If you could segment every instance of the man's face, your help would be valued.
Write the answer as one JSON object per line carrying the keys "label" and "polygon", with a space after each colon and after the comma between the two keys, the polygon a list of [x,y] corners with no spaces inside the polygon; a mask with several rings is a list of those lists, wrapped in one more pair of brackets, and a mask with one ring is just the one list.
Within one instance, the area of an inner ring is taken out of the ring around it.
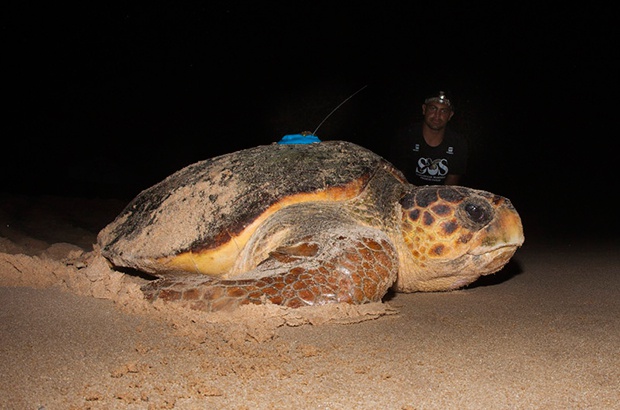
{"label": "man's face", "polygon": [[454,114],[450,106],[446,104],[441,103],[433,101],[422,105],[422,110],[425,124],[430,128],[434,130],[440,130],[446,127],[447,124],[450,120]]}

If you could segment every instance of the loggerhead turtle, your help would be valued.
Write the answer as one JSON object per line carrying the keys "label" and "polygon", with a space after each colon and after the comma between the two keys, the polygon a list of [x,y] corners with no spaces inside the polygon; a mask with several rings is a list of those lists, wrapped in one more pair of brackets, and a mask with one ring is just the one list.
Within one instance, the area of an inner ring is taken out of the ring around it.
{"label": "loggerhead turtle", "polygon": [[243,304],[271,303],[292,307],[342,302],[357,304],[380,301],[391,287],[400,292],[453,290],[469,284],[481,276],[496,272],[505,265],[524,241],[520,217],[509,199],[483,191],[462,187],[409,185],[401,173],[383,158],[356,144],[340,141],[327,141],[305,145],[265,145],[239,151],[191,164],[142,192],[97,236],[101,253],[113,267],[134,269],[158,277],[141,288],[148,300],[180,301],[192,309],[211,311],[233,308]]}

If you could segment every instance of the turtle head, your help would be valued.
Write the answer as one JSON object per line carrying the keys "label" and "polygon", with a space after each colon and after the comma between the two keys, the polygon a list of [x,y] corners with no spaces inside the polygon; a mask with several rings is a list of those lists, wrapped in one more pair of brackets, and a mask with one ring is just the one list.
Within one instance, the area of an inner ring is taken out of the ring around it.
{"label": "turtle head", "polygon": [[481,276],[497,272],[507,263],[524,241],[523,229],[520,217],[510,201],[506,198],[483,191],[458,186],[427,186],[417,187],[411,186],[400,200],[403,214],[402,225],[404,248],[395,289],[404,292],[453,290],[471,283]]}

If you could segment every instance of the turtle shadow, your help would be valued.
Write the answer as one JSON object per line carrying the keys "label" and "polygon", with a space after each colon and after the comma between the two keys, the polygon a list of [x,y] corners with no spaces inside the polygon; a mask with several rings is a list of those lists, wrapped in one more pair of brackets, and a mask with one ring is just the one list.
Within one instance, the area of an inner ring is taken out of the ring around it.
{"label": "turtle shadow", "polygon": [[468,285],[462,289],[471,289],[481,287],[492,286],[500,284],[507,281],[520,274],[523,273],[523,269],[519,261],[515,259],[511,259],[502,269],[495,273],[490,275],[482,276],[475,281]]}
{"label": "turtle shadow", "polygon": [[[472,289],[480,287],[494,286],[503,283],[524,272],[522,267],[518,260],[512,259],[500,270],[493,274],[482,276],[470,284],[459,289],[465,290],[468,289]],[[394,298],[398,292],[396,292],[392,286],[382,299],[384,302],[388,302]]]}
{"label": "turtle shadow", "polygon": [[136,269],[124,267],[114,267],[114,270],[124,274],[130,276],[142,279],[148,281],[153,281],[158,279],[158,277],[145,272],[140,271]]}

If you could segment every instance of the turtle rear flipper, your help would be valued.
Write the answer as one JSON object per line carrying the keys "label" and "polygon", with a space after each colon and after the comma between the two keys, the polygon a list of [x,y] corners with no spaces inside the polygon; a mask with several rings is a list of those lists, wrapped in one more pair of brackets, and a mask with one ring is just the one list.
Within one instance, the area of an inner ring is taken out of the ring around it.
{"label": "turtle rear flipper", "polygon": [[357,227],[354,233],[346,236],[334,231],[327,242],[323,236],[320,242],[309,241],[279,248],[269,254],[268,258],[241,279],[220,280],[200,275],[178,279],[159,279],[144,286],[142,290],[148,300],[161,299],[168,302],[180,303],[195,310],[210,311],[232,310],[241,305],[271,303],[293,308],[339,302],[358,304],[380,301],[396,278],[398,263],[396,251],[387,237],[380,231],[371,228]]}

